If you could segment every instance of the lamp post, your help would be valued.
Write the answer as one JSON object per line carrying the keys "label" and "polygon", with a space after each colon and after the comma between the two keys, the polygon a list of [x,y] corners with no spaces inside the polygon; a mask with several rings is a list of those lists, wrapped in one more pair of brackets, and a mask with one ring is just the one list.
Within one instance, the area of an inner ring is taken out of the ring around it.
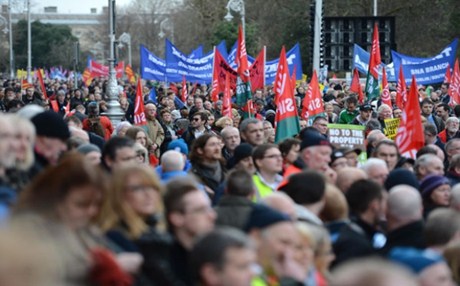
{"label": "lamp post", "polygon": [[121,43],[126,43],[128,47],[128,62],[131,67],[132,67],[132,61],[131,44],[131,38],[130,34],[125,32],[121,36],[120,34],[119,40],[121,46],[123,44]]}
{"label": "lamp post", "polygon": [[118,97],[119,91],[116,76],[115,65],[114,67],[115,59],[114,47],[115,37],[115,0],[109,0],[109,35],[110,43],[109,47],[110,49],[109,54],[110,56],[108,60],[109,64],[109,78],[106,90],[109,99],[107,104],[108,110],[106,113],[114,126],[120,121],[124,114],[122,110],[118,101]]}
{"label": "lamp post", "polygon": [[169,23],[169,27],[168,27],[171,32],[171,42],[174,43],[174,26],[168,17],[160,22],[160,33],[157,35],[161,38],[165,37],[164,28],[165,24],[168,23]]}
{"label": "lamp post", "polygon": [[11,17],[12,17],[11,5],[12,7],[11,0],[9,0],[8,5],[8,14],[9,20],[8,18],[9,32],[9,57],[10,75],[10,79],[12,79],[15,77],[14,66],[14,62],[13,43],[13,36],[12,25],[12,21]]}
{"label": "lamp post", "polygon": [[244,0],[229,0],[226,7],[227,9],[227,13],[224,19],[230,22],[233,18],[231,11],[232,10],[240,14],[241,18],[243,33],[245,36],[245,5]]}
{"label": "lamp post", "polygon": [[27,80],[30,84],[32,81],[31,71],[32,69],[32,51],[31,32],[31,17],[30,4],[30,0],[27,0],[27,39],[28,43],[27,50]]}

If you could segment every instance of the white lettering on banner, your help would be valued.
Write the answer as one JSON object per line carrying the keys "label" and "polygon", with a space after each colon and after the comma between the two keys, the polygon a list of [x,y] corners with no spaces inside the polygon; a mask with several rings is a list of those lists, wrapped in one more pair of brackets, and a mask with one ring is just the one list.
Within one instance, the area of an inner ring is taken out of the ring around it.
{"label": "white lettering on banner", "polygon": [[278,107],[280,111],[280,114],[282,115],[288,112],[294,112],[295,110],[293,100],[290,98],[286,98],[286,99],[279,101],[277,108]]}
{"label": "white lettering on banner", "polygon": [[186,63],[198,65],[207,63],[214,57],[214,53],[212,53],[206,56],[201,58],[193,59],[189,58],[184,55],[178,50],[173,46],[171,45],[172,54],[179,58],[183,61],[188,62]]}
{"label": "white lettering on banner", "polygon": [[148,73],[153,74],[164,76],[164,73],[160,72],[161,71],[156,70],[146,67],[144,68],[144,72]]}
{"label": "white lettering on banner", "polygon": [[421,61],[419,60],[416,61],[409,59],[401,57],[400,56],[402,65],[413,64],[422,64],[430,62],[434,60],[437,60],[442,59],[446,57],[450,57],[450,56],[452,52],[452,47],[448,46],[439,54],[431,58],[426,59]]}
{"label": "white lettering on banner", "polygon": [[441,70],[443,71],[446,70],[448,63],[446,62],[447,63],[437,64],[439,65],[430,66],[425,68],[425,72],[429,73],[430,72],[435,72]]}
{"label": "white lettering on banner", "polygon": [[153,63],[158,64],[156,65],[166,66],[165,62],[163,61],[158,60],[157,58],[150,54],[149,53],[149,58],[148,56],[149,61],[151,61]]}
{"label": "white lettering on banner", "polygon": [[354,145],[360,145],[364,144],[364,139],[362,138],[350,137],[346,137],[330,136],[329,141],[334,144]]}

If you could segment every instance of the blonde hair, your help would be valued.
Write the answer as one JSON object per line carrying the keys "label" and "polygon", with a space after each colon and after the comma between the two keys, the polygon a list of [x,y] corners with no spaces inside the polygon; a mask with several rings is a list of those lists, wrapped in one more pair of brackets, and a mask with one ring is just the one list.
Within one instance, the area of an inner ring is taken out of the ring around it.
{"label": "blonde hair", "polygon": [[[129,177],[134,176],[139,176],[143,184],[147,186],[152,187],[162,195],[163,189],[157,176],[152,168],[147,165],[130,165],[128,166],[124,166],[114,170],[113,177],[113,183],[111,191],[105,199],[98,217],[97,222],[101,229],[106,232],[107,231],[118,227],[122,222],[126,225],[128,237],[135,239],[140,237],[149,227],[142,216],[138,215],[130,206],[126,201],[124,197],[127,190],[126,185]],[[157,207],[157,213],[161,214],[163,210],[163,206],[160,200]]]}
{"label": "blonde hair", "polygon": [[456,242],[448,244],[444,251],[443,255],[452,272],[452,276],[456,283],[460,283],[460,244],[459,242]]}
{"label": "blonde hair", "polygon": [[225,128],[227,123],[229,123],[229,126],[233,126],[233,120],[230,118],[226,116],[224,116],[220,118],[214,123],[215,126],[223,129],[224,128]]}

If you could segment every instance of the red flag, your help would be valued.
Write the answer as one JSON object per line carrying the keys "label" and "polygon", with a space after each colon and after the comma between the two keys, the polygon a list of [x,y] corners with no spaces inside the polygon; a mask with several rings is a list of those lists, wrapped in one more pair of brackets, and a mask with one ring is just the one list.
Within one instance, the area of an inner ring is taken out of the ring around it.
{"label": "red flag", "polygon": [[[120,63],[119,61],[116,67],[115,65],[116,74],[116,78],[122,78],[124,73],[124,63],[122,60]],[[108,76],[108,71],[107,74]]]}
{"label": "red flag", "polygon": [[178,89],[177,87],[174,83],[170,83],[169,89],[176,95],[178,95],[179,91],[178,93]]}
{"label": "red flag", "polygon": [[225,83],[226,77],[230,77],[230,88],[234,90],[236,89],[236,85],[237,75],[236,71],[231,68],[231,67],[217,49],[215,49],[213,68],[213,83],[211,95],[211,99],[213,102],[217,102],[219,93],[223,92],[225,88]]}
{"label": "red flag", "polygon": [[277,106],[275,118],[276,123],[275,126],[275,142],[279,142],[286,138],[291,137],[300,131],[296,102],[294,96],[293,89],[291,86],[291,79],[289,74],[289,70],[286,57],[285,47],[283,45],[281,52],[274,85],[275,95],[277,99],[276,104]]}
{"label": "red flag", "polygon": [[95,77],[108,76],[109,69],[108,66],[103,65],[91,59],[89,67],[91,72],[91,77]]}
{"label": "red flag", "polygon": [[377,23],[374,24],[373,37],[372,48],[370,56],[369,67],[369,71],[373,76],[376,79],[378,79],[378,68],[381,63],[380,47],[379,42],[379,35]]}
{"label": "red flag", "polygon": [[37,73],[37,77],[39,81],[41,91],[43,95],[43,97],[44,99],[48,99],[45,86],[42,74],[41,73],[41,69],[38,69]]}
{"label": "red flag", "polygon": [[403,69],[402,65],[400,65],[399,72],[399,76],[397,86],[396,105],[401,109],[403,109],[404,108],[407,101],[407,89],[403,71]]}
{"label": "red flag", "polygon": [[410,157],[415,159],[417,151],[424,146],[424,137],[423,128],[421,120],[421,114],[417,91],[417,86],[415,76],[413,75],[407,103],[403,110],[403,111],[396,137],[396,143],[402,156]]}
{"label": "red flag", "polygon": [[258,55],[253,63],[249,68],[250,72],[251,88],[252,92],[254,92],[258,89],[263,89],[265,85],[265,46]]}
{"label": "red flag", "polygon": [[136,93],[135,101],[134,120],[135,125],[146,125],[147,123],[145,116],[144,107],[143,94],[143,90],[140,76],[138,79]]}
{"label": "red flag", "polygon": [[232,112],[231,99],[231,95],[230,78],[227,76],[225,79],[225,86],[223,99],[222,110],[222,115],[227,117],[232,118]]}
{"label": "red flag", "polygon": [[237,72],[243,82],[247,83],[250,79],[249,64],[248,66],[247,54],[242,26],[241,25],[239,26],[238,37],[237,48],[235,61],[237,65]]}
{"label": "red flag", "polygon": [[451,83],[451,76],[450,65],[448,62],[447,66],[444,80],[444,83]]}
{"label": "red flag", "polygon": [[458,59],[456,59],[452,76],[451,81],[448,92],[451,98],[451,105],[454,106],[460,104],[460,74],[459,63]]}
{"label": "red flag", "polygon": [[181,95],[181,99],[183,103],[185,103],[188,97],[188,92],[186,83],[186,79],[184,75],[183,77],[182,84]]}
{"label": "red flag", "polygon": [[392,110],[392,104],[389,89],[389,84],[388,84],[386,72],[385,67],[383,67],[382,70],[382,88],[381,99],[382,103],[388,105]]}
{"label": "red flag", "polygon": [[308,118],[324,112],[324,106],[322,101],[321,92],[319,86],[317,75],[314,69],[311,80],[304,98],[302,105],[302,112],[301,117],[306,120],[308,120]]}
{"label": "red flag", "polygon": [[51,100],[50,102],[52,110],[57,113],[58,111],[59,113],[59,106],[57,100]]}
{"label": "red flag", "polygon": [[357,94],[358,94],[358,100],[360,104],[363,104],[364,102],[364,96],[360,82],[359,72],[358,72],[357,68],[354,68],[353,72],[353,76],[351,84],[349,90]]}

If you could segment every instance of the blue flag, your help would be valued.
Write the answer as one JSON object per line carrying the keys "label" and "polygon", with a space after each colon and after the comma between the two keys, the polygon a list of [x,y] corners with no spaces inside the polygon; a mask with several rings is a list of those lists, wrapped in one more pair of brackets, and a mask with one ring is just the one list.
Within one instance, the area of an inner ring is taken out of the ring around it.
{"label": "blue flag", "polygon": [[149,98],[153,103],[157,105],[158,104],[157,99],[156,88],[154,87],[152,87],[149,94]]}
{"label": "blue flag", "polygon": [[176,95],[174,100],[175,104],[175,105],[179,107],[179,109],[181,109],[186,106],[185,105]]}

